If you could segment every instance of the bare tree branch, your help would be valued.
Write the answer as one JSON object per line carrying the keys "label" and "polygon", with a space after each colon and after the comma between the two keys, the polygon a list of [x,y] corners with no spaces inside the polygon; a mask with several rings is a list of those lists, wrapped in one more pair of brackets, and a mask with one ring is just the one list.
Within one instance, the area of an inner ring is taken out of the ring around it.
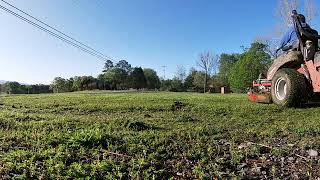
{"label": "bare tree branch", "polygon": [[317,11],[315,1],[313,0],[305,0],[304,3],[304,9],[307,22],[313,22],[311,21],[315,19],[317,15]]}
{"label": "bare tree branch", "polygon": [[175,75],[177,79],[178,79],[183,83],[185,81],[186,75],[186,70],[184,66],[183,65],[179,65],[178,64],[177,69],[176,75]]}
{"label": "bare tree branch", "polygon": [[[285,28],[292,25],[292,17],[291,19],[292,10],[296,10],[300,7],[299,0],[278,0],[278,4],[276,10],[276,18],[277,16],[283,26],[283,28]],[[303,2],[304,8],[304,13],[306,17],[307,22],[309,23],[313,21],[316,18],[317,14],[316,4],[314,0],[304,0],[304,4]]]}
{"label": "bare tree branch", "polygon": [[269,54],[271,58],[275,58],[276,56],[276,51],[278,47],[279,43],[279,39],[276,38],[272,38],[272,36],[257,36],[255,40],[255,42],[258,42],[266,45],[266,48],[263,50],[268,54]]}
{"label": "bare tree branch", "polygon": [[288,26],[292,25],[292,21],[291,16],[292,10],[297,9],[299,4],[298,5],[298,0],[278,0],[278,4],[276,10],[276,15],[282,23],[284,27],[288,27]]}
{"label": "bare tree branch", "polygon": [[208,77],[210,77],[213,70],[214,70],[214,73],[216,73],[216,70],[218,66],[218,56],[214,56],[210,51],[208,51],[201,53],[199,56],[199,60],[197,61],[197,65],[203,70],[205,74],[204,87],[204,92],[206,92],[207,84]]}

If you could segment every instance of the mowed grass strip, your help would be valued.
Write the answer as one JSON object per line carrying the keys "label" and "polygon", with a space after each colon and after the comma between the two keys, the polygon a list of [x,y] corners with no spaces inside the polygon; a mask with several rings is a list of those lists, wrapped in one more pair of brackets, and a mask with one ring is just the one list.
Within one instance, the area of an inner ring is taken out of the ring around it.
{"label": "mowed grass strip", "polygon": [[232,94],[223,95],[215,94],[180,93],[112,93],[105,91],[70,93],[63,94],[0,96],[0,179],[21,178],[25,179],[30,178],[54,179],[95,177],[100,179],[190,179],[197,178],[204,179],[233,177],[246,178],[314,178],[320,176],[319,160],[318,156],[310,157],[310,150],[318,151],[320,146],[320,108],[313,106],[285,109],[274,105],[258,104],[247,101],[246,95]]}

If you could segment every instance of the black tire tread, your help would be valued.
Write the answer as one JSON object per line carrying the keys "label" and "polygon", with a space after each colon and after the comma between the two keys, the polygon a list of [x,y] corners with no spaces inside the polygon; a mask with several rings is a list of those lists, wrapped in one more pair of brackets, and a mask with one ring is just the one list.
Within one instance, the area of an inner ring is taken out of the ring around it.
{"label": "black tire tread", "polygon": [[[272,91],[271,89],[272,98],[275,104],[286,107],[293,107],[297,106],[306,101],[307,94],[306,87],[306,81],[304,76],[298,72],[296,70],[287,68],[283,68],[278,71],[275,75],[272,81]],[[288,93],[286,99],[282,101],[278,101],[275,96],[274,91],[274,87],[276,80],[278,76],[287,76],[287,77],[290,81],[291,85]]]}

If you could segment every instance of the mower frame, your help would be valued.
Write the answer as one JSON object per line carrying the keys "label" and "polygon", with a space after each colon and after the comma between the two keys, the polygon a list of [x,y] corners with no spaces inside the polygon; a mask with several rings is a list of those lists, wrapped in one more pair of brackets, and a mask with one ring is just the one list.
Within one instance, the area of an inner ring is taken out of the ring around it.
{"label": "mower frame", "polygon": [[280,56],[276,59],[269,69],[266,78],[259,78],[253,81],[252,86],[248,94],[248,99],[252,101],[263,103],[272,103],[271,90],[272,92],[273,85],[272,81],[276,73],[280,70],[284,68],[294,69],[297,72],[305,77],[306,81],[306,85],[309,87],[307,92],[309,96],[320,92],[320,52],[318,46],[318,41],[320,38],[320,36],[315,33],[315,30],[309,29],[309,31],[303,28],[301,23],[298,17],[298,13],[295,9],[292,13],[293,23],[298,38],[299,46],[294,50],[289,50],[285,52]]}

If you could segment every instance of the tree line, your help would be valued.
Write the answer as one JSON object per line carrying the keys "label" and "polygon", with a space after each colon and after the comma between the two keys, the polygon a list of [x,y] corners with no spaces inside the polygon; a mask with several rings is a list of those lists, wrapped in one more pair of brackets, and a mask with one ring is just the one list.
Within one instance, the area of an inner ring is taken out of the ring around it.
{"label": "tree line", "polygon": [[51,84],[50,87],[51,90],[56,93],[64,92],[68,92],[99,89],[100,90],[117,90],[138,89],[142,89],[155,90],[159,89],[161,84],[160,79],[157,74],[153,69],[147,68],[143,69],[140,67],[132,67],[126,60],[122,60],[115,64],[109,60],[105,62],[105,64],[102,73],[97,76],[99,77],[85,76],[77,76],[69,79],[65,79],[60,77],[56,77]]}
{"label": "tree line", "polygon": [[197,63],[198,69],[192,67],[187,75],[185,68],[178,67],[176,74],[173,79],[163,80],[161,83],[161,90],[173,91],[180,92],[185,91],[208,92],[220,92],[220,87],[225,87],[234,92],[246,92],[246,89],[251,86],[253,80],[257,79],[260,73],[265,73],[272,62],[271,56],[267,53],[268,46],[258,42],[253,42],[249,48],[243,48],[243,53],[230,53],[232,54],[224,53],[220,54],[220,56],[214,55],[210,52],[204,52],[200,54]]}
{"label": "tree line", "polygon": [[49,85],[38,84],[34,85],[24,85],[17,82],[7,82],[3,84],[0,84],[0,93],[13,94],[35,94],[48,93],[52,93],[52,92]]}
{"label": "tree line", "polygon": [[97,77],[89,76],[77,76],[67,79],[59,77],[54,78],[50,85],[22,85],[16,82],[8,82],[0,86],[0,92],[4,92],[10,94],[26,94],[49,93],[58,93],[91,90],[126,90],[130,89],[147,90],[155,90],[179,92],[189,91],[194,92],[219,92],[221,87],[225,87],[235,92],[245,92],[247,88],[251,86],[252,81],[256,79],[260,73],[266,71],[272,61],[270,55],[267,53],[268,49],[268,45],[254,41],[249,48],[243,48],[243,52],[239,53],[223,53],[218,56],[209,51],[206,51],[200,54],[196,62],[196,66],[191,68],[188,73],[183,66],[178,66],[174,77],[170,79],[161,79],[157,74],[155,70],[149,68],[133,67],[126,60],[122,60],[115,64],[109,60],[105,62],[102,72]]}

